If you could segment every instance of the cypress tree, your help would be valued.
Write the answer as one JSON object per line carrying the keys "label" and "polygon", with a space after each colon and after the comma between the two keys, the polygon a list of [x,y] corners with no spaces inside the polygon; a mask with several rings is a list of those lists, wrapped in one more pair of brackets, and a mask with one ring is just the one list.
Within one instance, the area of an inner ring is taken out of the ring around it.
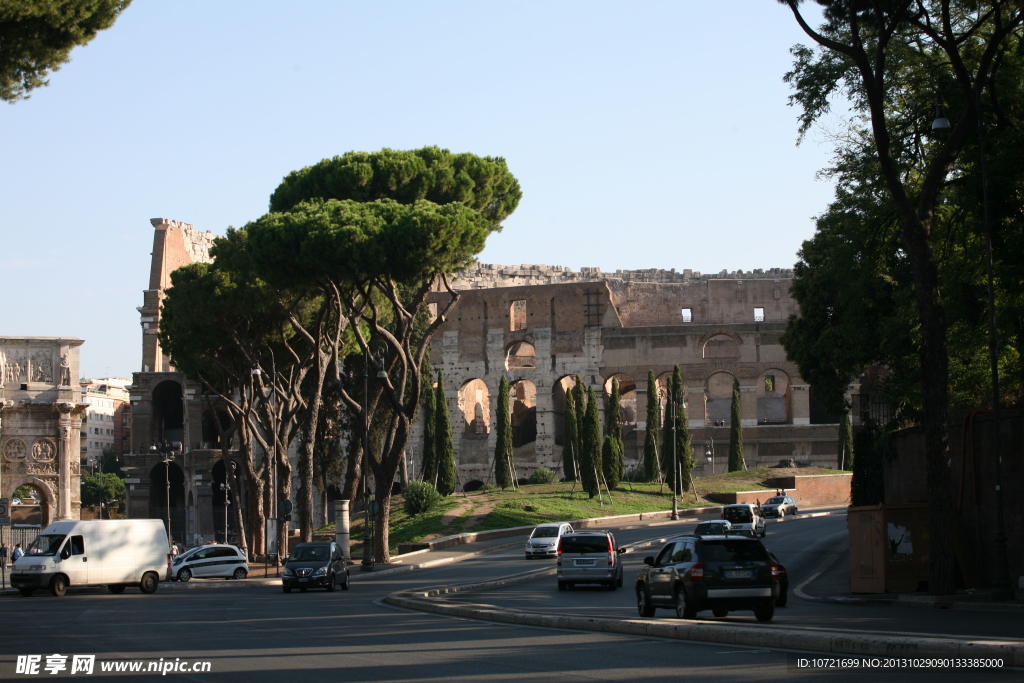
{"label": "cypress tree", "polygon": [[565,392],[565,410],[563,418],[564,422],[563,456],[562,454],[564,480],[569,481],[575,481],[576,473],[575,464],[578,458],[579,448],[579,440],[577,412],[574,390],[572,388]]}
{"label": "cypress tree", "polygon": [[580,473],[583,486],[591,498],[597,496],[599,491],[598,472],[602,470],[601,455],[601,433],[600,418],[595,395],[592,386],[588,391],[588,398],[581,441],[580,458]]}
{"label": "cypress tree", "polygon": [[618,381],[614,377],[611,384],[611,392],[608,408],[606,415],[605,442],[602,448],[602,458],[603,472],[608,488],[616,488],[623,477],[623,459],[624,445],[622,439],[622,413]]}
{"label": "cypress tree", "polygon": [[849,409],[844,409],[841,419],[839,431],[839,466],[841,470],[852,471],[854,468],[854,447],[852,428]]}
{"label": "cypress tree", "polygon": [[742,412],[738,382],[734,380],[731,408],[729,457],[728,462],[730,472],[737,471],[744,469],[744,457],[742,423]]}
{"label": "cypress tree", "polygon": [[436,389],[434,410],[435,416],[435,454],[437,466],[437,491],[445,496],[454,493],[456,480],[453,439],[449,409],[445,392],[445,384],[442,371],[438,370],[438,384]]}
{"label": "cypress tree", "polygon": [[423,387],[421,392],[422,400],[421,408],[422,412],[423,435],[422,456],[422,480],[435,486],[437,470],[436,452],[435,397],[435,391],[433,385],[433,373],[431,369],[424,373]]}
{"label": "cypress tree", "polygon": [[[582,440],[584,432],[584,423],[586,412],[586,395],[581,376],[577,375],[574,378],[575,383],[573,388],[574,396],[574,405],[576,412],[577,425],[576,432],[577,438],[575,453],[579,454],[582,449]],[[580,456],[576,455],[577,463]]]}
{"label": "cypress tree", "polygon": [[668,400],[666,406],[666,417],[663,429],[663,445],[661,453],[662,463],[666,478],[671,482],[674,491],[678,491],[675,469],[676,461],[679,465],[682,490],[689,490],[689,474],[693,464],[692,452],[684,403],[683,388],[680,368],[676,364],[668,388]]}
{"label": "cypress tree", "polygon": [[658,432],[660,428],[660,403],[658,399],[657,382],[653,371],[649,371],[647,389],[647,415],[644,449],[644,470],[646,481],[653,482],[658,478],[661,468],[657,444]]}
{"label": "cypress tree", "polygon": [[509,401],[510,388],[507,378],[503,375],[499,383],[497,407],[496,444],[494,454],[495,482],[502,489],[506,489],[513,484],[512,470],[513,450],[510,406]]}

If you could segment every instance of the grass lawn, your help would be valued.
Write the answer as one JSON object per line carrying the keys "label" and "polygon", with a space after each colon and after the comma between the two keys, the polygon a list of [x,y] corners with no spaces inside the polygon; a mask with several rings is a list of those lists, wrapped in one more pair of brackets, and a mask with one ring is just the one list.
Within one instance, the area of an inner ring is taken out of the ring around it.
{"label": "grass lawn", "polygon": [[[577,483],[574,493],[570,482],[522,486],[516,491],[495,489],[448,497],[432,511],[411,517],[405,514],[401,495],[393,497],[389,539],[392,553],[397,552],[398,544],[465,532],[533,525],[539,523],[668,510],[672,508],[672,495],[669,485],[623,482],[610,496],[604,491],[601,498],[590,499]],[[776,477],[797,475],[838,474],[842,471],[819,468],[803,468],[793,469],[760,468],[696,479],[697,496],[690,490],[679,499],[679,509],[710,506],[722,504],[708,498],[717,493],[776,489],[766,482]],[[362,541],[362,515],[353,514],[351,531],[352,541]],[[461,505],[461,513],[447,524],[442,523],[442,516]],[[483,506],[494,508],[485,514],[479,514]],[[333,532],[333,524],[317,531]]]}

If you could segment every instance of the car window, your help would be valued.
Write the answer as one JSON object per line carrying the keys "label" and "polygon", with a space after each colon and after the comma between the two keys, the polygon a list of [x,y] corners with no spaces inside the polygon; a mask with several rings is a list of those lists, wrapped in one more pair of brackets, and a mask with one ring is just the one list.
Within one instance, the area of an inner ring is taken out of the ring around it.
{"label": "car window", "polygon": [[723,513],[725,519],[732,523],[750,523],[752,519],[751,511],[749,507],[726,507]]}
{"label": "car window", "polygon": [[678,543],[674,542],[669,542],[662,550],[657,557],[654,564],[656,566],[663,566],[671,564],[671,557]]}
{"label": "car window", "polygon": [[532,538],[553,537],[558,537],[559,527],[538,527],[533,530]]}
{"label": "car window", "polygon": [[329,552],[327,546],[309,546],[305,547],[298,547],[294,549],[292,555],[289,559],[299,561],[325,561],[329,559]]}
{"label": "car window", "polygon": [[234,549],[230,548],[221,548],[216,551],[211,557],[231,557],[233,558],[238,556],[238,553]]}
{"label": "car window", "polygon": [[783,503],[785,499],[781,497],[776,496],[776,497],[769,498],[766,502],[766,504],[779,504]]}
{"label": "car window", "polygon": [[84,536],[76,535],[70,538],[71,555],[81,555],[85,553]]}
{"label": "car window", "polygon": [[608,551],[609,543],[608,537],[604,536],[562,536],[561,549],[563,553],[599,553]]}
{"label": "car window", "polygon": [[677,543],[672,554],[671,561],[673,564],[684,563],[692,561],[692,557],[693,553],[691,544],[686,542]]}
{"label": "car window", "polygon": [[738,540],[723,540],[721,541],[708,541],[702,544],[700,551],[700,559],[704,562],[731,562],[768,561],[767,551],[761,543]]}

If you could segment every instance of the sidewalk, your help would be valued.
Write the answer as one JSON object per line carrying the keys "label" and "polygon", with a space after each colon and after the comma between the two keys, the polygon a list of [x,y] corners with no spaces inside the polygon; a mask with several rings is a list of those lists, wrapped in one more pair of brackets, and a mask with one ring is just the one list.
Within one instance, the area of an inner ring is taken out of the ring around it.
{"label": "sidewalk", "polygon": [[1024,614],[1024,594],[1017,589],[1015,602],[992,602],[990,589],[979,589],[946,596],[936,596],[920,593],[855,594],[850,591],[850,574],[851,568],[849,548],[839,552],[830,553],[823,562],[820,569],[807,580],[792,590],[798,598],[815,602],[826,602],[834,604],[911,607],[986,612],[1012,612]]}

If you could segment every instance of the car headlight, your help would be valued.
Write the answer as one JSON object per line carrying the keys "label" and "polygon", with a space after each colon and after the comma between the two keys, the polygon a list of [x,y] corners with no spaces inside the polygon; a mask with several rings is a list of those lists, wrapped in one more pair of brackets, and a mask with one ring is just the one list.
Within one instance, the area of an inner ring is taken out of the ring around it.
{"label": "car headlight", "polygon": [[286,577],[294,577],[294,572],[290,569],[286,567],[285,567],[283,571],[283,575]]}
{"label": "car headlight", "polygon": [[44,565],[31,565],[29,568],[30,571],[40,571],[45,570],[46,566]]}
{"label": "car headlight", "polygon": [[327,567],[322,567],[318,569],[313,573],[313,577],[321,577],[326,575],[327,573]]}

